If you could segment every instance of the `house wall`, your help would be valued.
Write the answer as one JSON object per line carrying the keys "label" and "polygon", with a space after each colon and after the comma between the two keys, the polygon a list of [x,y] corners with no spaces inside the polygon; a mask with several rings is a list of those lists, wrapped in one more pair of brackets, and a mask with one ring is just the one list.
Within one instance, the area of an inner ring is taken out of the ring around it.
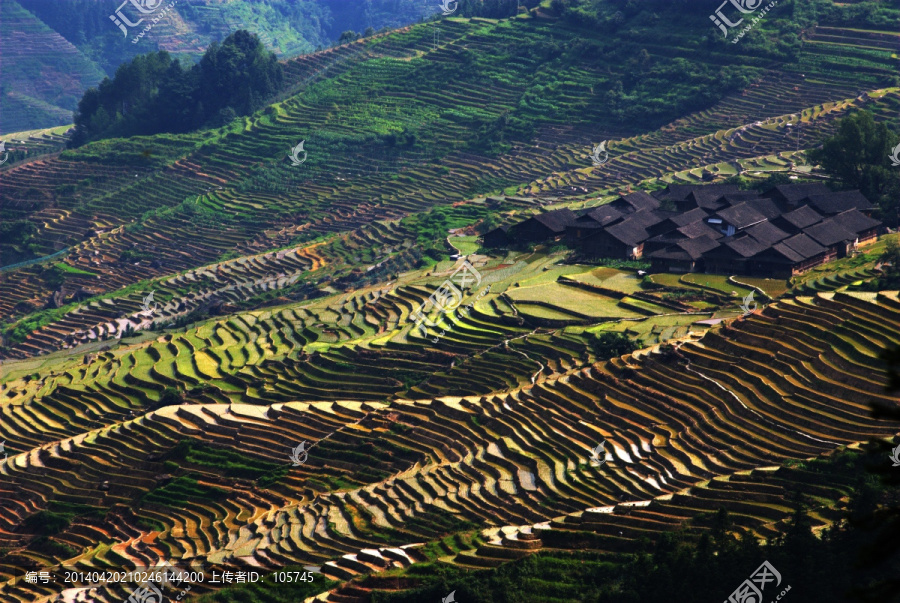
{"label": "house wall", "polygon": [[678,260],[662,258],[651,258],[651,271],[656,272],[681,273],[690,273],[698,271],[697,263],[684,260]]}
{"label": "house wall", "polygon": [[632,248],[629,259],[639,259],[643,256],[644,244],[645,243],[641,243],[637,246]]}
{"label": "house wall", "polygon": [[575,226],[571,226],[566,229],[565,233],[568,238],[574,240],[582,239],[595,233],[599,230],[595,227]]}
{"label": "house wall", "polygon": [[835,251],[838,258],[843,258],[849,255],[852,250],[856,248],[856,239],[852,242],[848,243],[839,243],[831,247],[830,249]]}
{"label": "house wall", "polygon": [[746,266],[747,260],[728,257],[705,257],[706,268],[706,272],[717,274],[748,274]]}
{"label": "house wall", "polygon": [[820,265],[834,260],[837,258],[837,254],[830,251],[827,252],[814,257],[796,266],[797,274],[805,272]]}
{"label": "house wall", "polygon": [[874,228],[863,232],[859,234],[858,245],[863,246],[868,245],[877,241],[877,237],[878,229]]}
{"label": "house wall", "polygon": [[620,259],[631,259],[632,251],[632,247],[624,244],[612,237],[608,235],[604,230],[595,235],[582,240],[582,248],[586,255],[596,257]]}
{"label": "house wall", "polygon": [[511,240],[522,243],[543,241],[552,237],[556,234],[545,226],[532,218],[514,227],[514,234],[511,235]]}
{"label": "house wall", "polygon": [[822,264],[837,259],[837,254],[833,249],[829,251],[799,263],[793,264],[783,261],[768,260],[759,258],[746,261],[745,272],[739,274],[764,278],[770,278],[787,279],[804,273]]}
{"label": "house wall", "polygon": [[501,231],[499,232],[493,232],[487,233],[482,237],[484,246],[489,248],[504,247],[508,244],[508,235]]}

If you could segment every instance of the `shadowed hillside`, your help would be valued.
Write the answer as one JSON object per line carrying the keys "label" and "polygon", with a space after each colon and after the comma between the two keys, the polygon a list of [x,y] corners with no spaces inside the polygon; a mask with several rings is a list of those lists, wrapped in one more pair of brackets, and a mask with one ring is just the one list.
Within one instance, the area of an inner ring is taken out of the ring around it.
{"label": "shadowed hillside", "polygon": [[[94,86],[105,76],[112,76],[119,65],[140,54],[163,49],[189,63],[197,59],[213,41],[220,41],[238,29],[250,29],[260,37],[266,46],[280,57],[291,57],[333,44],[345,30],[356,29],[361,34],[368,28],[375,30],[406,25],[436,11],[436,6],[424,12],[422,3],[415,0],[369,0],[362,11],[347,12],[344,2],[329,0],[253,1],[233,0],[182,0],[155,23],[151,32],[134,44],[139,32],[171,3],[156,0],[146,3],[149,8],[161,7],[127,36],[109,19],[122,4],[93,0],[4,0],[0,5],[0,45],[4,58],[4,70],[0,132],[5,133],[71,123],[77,101],[89,86]],[[126,2],[124,13],[134,23],[143,16]]]}
{"label": "shadowed hillside", "polygon": [[[190,592],[159,584],[169,600],[368,603],[456,600],[460,603],[643,603],[724,600],[766,560],[781,573],[791,601],[885,602],[895,594],[897,489],[889,454],[900,442],[900,421],[870,412],[898,407],[883,351],[900,345],[900,299],[895,289],[897,235],[880,232],[816,267],[784,279],[701,273],[652,273],[645,259],[577,256],[563,235],[487,249],[481,235],[559,209],[574,212],[620,206],[627,194],[726,183],[735,197],[800,183],[848,189],[846,182],[809,158],[854,114],[899,131],[898,33],[884,23],[900,17],[897,2],[781,2],[734,45],[708,17],[713,8],[687,2],[526,2],[512,18],[470,17],[472,2],[461,3],[455,13],[283,61],[283,87],[265,108],[208,130],[100,140],[65,151],[54,134],[7,141],[12,159],[0,172],[0,443],[0,600],[123,602],[141,586],[134,581],[27,581],[27,571],[119,570],[173,565],[264,576],[259,584],[192,583]],[[351,18],[386,13],[372,2]],[[880,150],[873,169],[892,169]],[[485,2],[478,9],[506,11],[506,4]]]}

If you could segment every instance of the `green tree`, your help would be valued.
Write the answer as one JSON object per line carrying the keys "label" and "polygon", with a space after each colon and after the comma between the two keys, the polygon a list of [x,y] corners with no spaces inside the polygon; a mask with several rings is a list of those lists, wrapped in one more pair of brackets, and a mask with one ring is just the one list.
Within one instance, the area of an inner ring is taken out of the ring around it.
{"label": "green tree", "polygon": [[484,234],[498,227],[499,223],[500,223],[497,217],[492,215],[489,215],[483,219],[481,223],[476,227],[476,231],[480,234]]}
{"label": "green tree", "polygon": [[622,333],[612,332],[603,332],[591,342],[591,346],[594,353],[599,359],[604,360],[630,353],[638,349],[638,344]]}
{"label": "green tree", "polygon": [[885,123],[876,123],[872,114],[867,111],[860,111],[841,120],[836,134],[823,142],[822,147],[809,152],[810,160],[821,165],[825,171],[849,187],[858,189],[871,200],[878,204],[881,219],[892,226],[897,224],[900,205],[900,170],[890,163],[891,149],[900,142],[900,136],[891,132]]}
{"label": "green tree", "polygon": [[247,115],[261,108],[282,85],[283,72],[274,54],[268,51],[256,35],[240,29],[225,39],[222,44],[214,43],[207,50],[199,64],[185,69],[165,51],[139,56],[118,68],[113,79],[105,78],[97,88],[89,89],[83,96],[74,117],[75,131],[70,146],[75,147],[104,138],[154,134],[164,132],[181,133],[207,126],[217,127],[226,124],[239,115]]}
{"label": "green tree", "polygon": [[353,30],[345,30],[340,36],[338,42],[340,44],[342,44],[354,41],[361,36]]}
{"label": "green tree", "polygon": [[240,30],[226,38],[222,45],[212,44],[200,61],[200,99],[207,111],[208,117],[217,117],[223,109],[230,107],[239,115],[246,115],[262,107],[266,98],[280,88],[283,76],[282,69],[273,53],[267,51],[257,35],[244,30]]}
{"label": "green tree", "polygon": [[897,238],[893,237],[885,239],[885,249],[880,258],[881,261],[886,264],[885,270],[895,273],[900,273],[900,243]]}

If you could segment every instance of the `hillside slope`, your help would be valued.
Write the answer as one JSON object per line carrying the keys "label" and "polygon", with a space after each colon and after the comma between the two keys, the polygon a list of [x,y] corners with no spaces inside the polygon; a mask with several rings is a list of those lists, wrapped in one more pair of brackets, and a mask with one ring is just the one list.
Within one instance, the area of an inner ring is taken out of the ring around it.
{"label": "hillside slope", "polygon": [[[72,123],[71,114],[86,88],[97,84],[104,75],[111,76],[119,65],[137,55],[163,49],[187,61],[196,60],[213,41],[220,41],[238,29],[249,29],[258,34],[268,48],[281,57],[289,57],[330,46],[347,29],[398,27],[417,21],[423,16],[423,6],[414,0],[371,0],[364,11],[347,12],[343,4],[329,0],[301,0],[266,2],[251,0],[193,0],[179,2],[153,25],[153,29],[135,43],[136,36],[169,3],[150,2],[148,6],[162,6],[127,36],[109,19],[118,6],[95,0],[3,0],[0,6],[0,43],[4,58],[4,74],[0,134]],[[123,14],[133,21],[141,17],[128,3]]]}
{"label": "hillside slope", "polygon": [[0,84],[0,132],[10,132],[71,123],[73,110],[85,89],[99,84],[105,73],[88,57],[72,44],[39,20],[13,0],[4,0],[0,5],[0,50],[3,57],[3,80]]}
{"label": "hillside slope", "polygon": [[[832,131],[836,119],[859,107],[872,110],[880,120],[897,118],[898,91],[878,88],[894,82],[897,58],[889,51],[871,47],[864,34],[820,26],[804,33],[804,49],[778,63],[760,60],[758,48],[685,49],[675,58],[677,45],[654,46],[643,66],[610,60],[618,54],[640,53],[641,42],[585,40],[579,30],[560,22],[535,18],[507,21],[445,20],[289,61],[285,75],[299,93],[255,115],[213,132],[99,143],[0,173],[5,218],[30,223],[22,238],[0,246],[6,265],[66,250],[63,267],[49,271],[38,265],[7,272],[0,307],[6,316],[17,319],[45,306],[55,294],[65,303],[80,289],[82,296],[108,295],[115,290],[222,259],[347,231],[378,219],[394,218],[506,188],[546,198],[575,197],[667,176],[685,182],[758,169],[766,156],[795,152]],[[606,166],[590,167],[591,144],[611,138],[612,157]],[[303,140],[310,158],[298,169],[286,161],[286,151]],[[665,103],[654,99],[663,82],[670,82]],[[831,39],[852,35],[837,55]],[[661,34],[659,25],[646,25],[646,38]],[[685,17],[683,26],[700,27]],[[792,136],[787,125],[801,125]],[[22,348],[12,355],[35,353]],[[771,19],[774,31],[783,25]]]}
{"label": "hillside slope", "polygon": [[[900,422],[872,417],[869,404],[895,405],[881,351],[900,342],[900,299],[895,291],[854,291],[877,275],[885,240],[792,282],[726,275],[641,275],[640,265],[583,263],[554,245],[487,253],[476,242],[477,228],[520,221],[551,206],[578,209],[603,203],[625,191],[718,181],[737,174],[758,182],[768,174],[825,179],[805,158],[844,115],[866,108],[881,122],[898,124],[900,92],[896,85],[900,32],[883,31],[874,9],[900,17],[896,3],[781,2],[741,45],[723,42],[703,11],[601,0],[555,6],[601,7],[599,14],[545,5],[510,20],[447,17],[286,61],[290,91],[266,109],[216,130],[104,141],[0,168],[0,322],[0,440],[9,456],[0,461],[0,599],[16,602],[125,601],[137,584],[28,583],[24,572],[152,567],[163,562],[266,574],[267,584],[230,593],[196,583],[189,599],[356,603],[438,600],[457,588],[460,602],[504,600],[473,587],[544,553],[537,563],[603,566],[611,589],[620,563],[677,533],[695,544],[718,532],[740,533],[753,568],[762,562],[750,541],[777,538],[791,525],[795,500],[805,501],[815,533],[838,524],[856,507],[862,468],[820,471],[830,455],[900,434]],[[578,603],[583,572],[528,574],[506,601]],[[455,277],[464,305],[415,324],[417,310]],[[295,588],[272,584],[275,570],[315,568],[314,581]],[[757,292],[761,310],[747,315],[738,305],[749,292]],[[610,161],[593,166],[590,151],[607,139]],[[604,346],[610,336],[640,349],[624,354]],[[732,518],[729,527],[712,521],[721,508]],[[302,164],[288,158],[302,140]]]}

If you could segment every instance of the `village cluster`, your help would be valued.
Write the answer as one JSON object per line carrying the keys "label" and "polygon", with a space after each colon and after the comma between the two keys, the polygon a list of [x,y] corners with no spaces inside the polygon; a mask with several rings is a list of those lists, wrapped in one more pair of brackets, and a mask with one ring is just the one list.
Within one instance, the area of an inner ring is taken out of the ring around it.
{"label": "village cluster", "polygon": [[558,239],[578,249],[584,257],[647,261],[654,272],[738,274],[766,278],[790,278],[830,261],[843,257],[876,240],[883,223],[871,217],[874,207],[859,191],[833,192],[822,183],[777,186],[768,192],[744,191],[733,185],[671,185],[652,194],[636,192],[623,195],[612,202],[577,214],[566,208],[545,212],[513,225],[501,226],[484,234],[482,243],[489,248],[518,246]]}

